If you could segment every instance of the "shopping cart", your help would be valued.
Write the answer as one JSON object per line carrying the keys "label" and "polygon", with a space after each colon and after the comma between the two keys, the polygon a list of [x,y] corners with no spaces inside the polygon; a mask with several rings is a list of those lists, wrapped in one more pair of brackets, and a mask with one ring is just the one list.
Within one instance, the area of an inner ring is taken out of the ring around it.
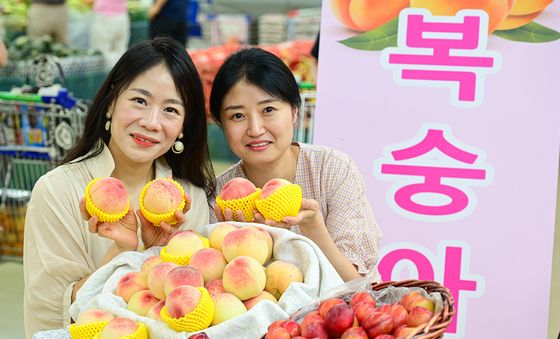
{"label": "shopping cart", "polygon": [[0,257],[22,257],[25,211],[34,185],[39,178],[58,164],[81,135],[87,107],[84,103],[71,97],[66,89],[48,82],[43,83],[48,86],[40,88],[32,93],[24,93],[20,91],[0,92]]}
{"label": "shopping cart", "polygon": [[313,127],[314,116],[316,104],[316,91],[305,90],[300,92],[301,104],[299,114],[299,118],[297,124],[294,129],[294,140],[299,142],[306,143],[312,143],[313,139]]}

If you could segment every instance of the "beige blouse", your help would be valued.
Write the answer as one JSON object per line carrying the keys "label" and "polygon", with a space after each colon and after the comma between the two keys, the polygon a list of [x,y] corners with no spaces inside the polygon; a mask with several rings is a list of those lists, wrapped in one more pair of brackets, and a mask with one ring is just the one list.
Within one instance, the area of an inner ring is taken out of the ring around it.
{"label": "beige blouse", "polygon": [[[87,222],[82,219],[79,206],[87,185],[93,178],[110,176],[115,166],[112,155],[106,146],[101,154],[89,159],[60,166],[41,177],[34,187],[26,214],[24,238],[24,316],[26,338],[31,338],[33,333],[42,330],[61,328],[71,323],[68,312],[71,302],[71,293],[75,282],[96,270],[113,241],[89,232]],[[186,220],[180,229],[191,229],[208,223],[209,208],[204,190],[188,182],[179,181],[192,200],[191,208],[186,215]],[[169,177],[173,172],[162,157],[156,161],[155,173],[156,178]],[[136,210],[139,203],[131,198],[131,204]]]}
{"label": "beige blouse", "polygon": [[[366,274],[375,269],[374,277],[379,278],[376,269],[376,265],[379,258],[378,243],[383,234],[375,218],[370,204],[366,196],[366,185],[363,177],[349,155],[325,146],[297,143],[300,148],[300,153],[297,161],[295,183],[301,186],[304,198],[314,199],[318,202],[328,230],[336,245],[349,261],[357,266],[359,273]],[[239,162],[231,167],[217,178],[217,187],[216,192],[220,192],[223,185],[233,178],[238,177],[247,178]],[[217,221],[213,211],[209,219],[212,223]],[[291,230],[300,234],[298,226],[294,226]],[[209,203],[216,205],[213,197]]]}

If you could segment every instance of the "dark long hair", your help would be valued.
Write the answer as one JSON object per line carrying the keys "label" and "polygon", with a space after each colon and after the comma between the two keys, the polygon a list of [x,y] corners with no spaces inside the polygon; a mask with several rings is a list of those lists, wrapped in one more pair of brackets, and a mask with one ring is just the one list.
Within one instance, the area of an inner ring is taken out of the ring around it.
{"label": "dark long hair", "polygon": [[84,132],[73,149],[72,148],[62,162],[67,163],[93,152],[82,160],[96,156],[102,151],[103,145],[97,142],[101,139],[108,146],[111,135],[103,128],[107,120],[106,113],[122,92],[139,76],[150,69],[158,65],[163,64],[167,67],[174,81],[177,91],[186,107],[186,113],[182,131],[184,136],[182,140],[186,148],[180,154],[176,154],[169,150],[163,155],[171,168],[174,177],[187,180],[199,187],[204,188],[208,196],[212,195],[215,188],[215,178],[209,154],[207,139],[207,123],[205,114],[204,95],[200,77],[190,57],[185,49],[181,44],[170,38],[159,37],[152,40],[143,41],[135,45],[125,52],[113,68],[96,94],[88,111],[85,121]]}
{"label": "dark long hair", "polygon": [[210,110],[214,119],[217,124],[221,125],[220,113],[222,108],[223,100],[230,90],[234,86],[240,81],[244,80],[253,85],[260,88],[272,96],[288,103],[294,108],[299,108],[301,104],[301,100],[297,83],[290,69],[277,57],[273,54],[262,49],[254,47],[255,48],[244,48],[229,56],[218,71],[214,79],[210,97]]}

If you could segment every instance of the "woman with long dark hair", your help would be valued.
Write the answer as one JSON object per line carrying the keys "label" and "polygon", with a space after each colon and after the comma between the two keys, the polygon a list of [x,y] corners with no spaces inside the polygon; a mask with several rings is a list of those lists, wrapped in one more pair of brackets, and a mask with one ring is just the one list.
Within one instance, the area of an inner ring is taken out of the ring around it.
{"label": "woman with long dark hair", "polygon": [[[24,311],[26,334],[29,338],[37,330],[60,328],[70,323],[68,311],[76,293],[91,273],[121,252],[165,244],[177,228],[188,229],[208,223],[209,208],[206,199],[213,194],[214,176],[207,145],[207,129],[202,85],[195,67],[183,46],[170,38],[158,38],[132,46],[118,61],[97,93],[86,116],[84,131],[76,146],[69,152],[62,165],[41,177],[34,187],[26,215],[24,247]],[[143,186],[152,179],[170,177],[180,183],[191,198],[188,213],[175,212],[179,223],[173,227],[164,223],[154,225],[145,220],[138,208],[138,197]],[[87,213],[84,207],[83,196],[87,184],[96,177],[115,177],[123,182],[128,192],[131,207],[128,213],[120,222],[102,223]]]}

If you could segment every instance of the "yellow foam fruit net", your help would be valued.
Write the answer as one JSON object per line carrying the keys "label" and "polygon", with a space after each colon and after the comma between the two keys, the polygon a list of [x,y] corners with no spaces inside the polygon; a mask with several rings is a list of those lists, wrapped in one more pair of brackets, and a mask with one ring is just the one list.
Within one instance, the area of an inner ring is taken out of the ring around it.
{"label": "yellow foam fruit net", "polygon": [[[139,325],[138,326],[137,330],[133,333],[129,335],[123,336],[119,339],[148,339],[148,332],[146,327],[143,323],[139,322],[135,322]],[[100,333],[98,333],[91,339],[99,339],[100,337]]]}
{"label": "yellow foam fruit net", "polygon": [[301,206],[302,198],[302,190],[300,186],[296,184],[290,184],[281,187],[264,199],[257,199],[255,202],[257,210],[266,218],[264,219],[273,220],[279,223],[285,216],[297,216],[298,213]]}
{"label": "yellow foam fruit net", "polygon": [[[171,225],[178,223],[174,215],[176,210],[182,211],[185,205],[184,190],[180,184],[176,181],[169,178],[159,178],[151,181],[144,186],[140,194],[139,201],[140,210],[146,219],[151,222],[156,226],[159,226],[161,222],[165,222]],[[169,211],[165,213],[153,213],[146,209],[144,202],[144,198],[148,188],[155,180],[166,180],[171,182],[175,184],[179,190],[181,195],[181,202],[179,206],[173,210]]]}
{"label": "yellow foam fruit net", "polygon": [[255,202],[259,195],[260,195],[261,189],[257,188],[257,190],[249,195],[241,198],[229,200],[223,200],[219,194],[216,198],[216,202],[221,209],[225,215],[225,209],[227,208],[231,209],[233,213],[233,217],[235,221],[241,221],[238,220],[236,211],[241,210],[247,222],[248,221],[254,221],[254,215],[253,211],[256,209]]}
{"label": "yellow foam fruit net", "polygon": [[202,295],[200,300],[196,307],[188,314],[180,318],[174,318],[169,315],[165,306],[161,309],[160,314],[162,320],[168,324],[172,328],[177,331],[181,331],[192,332],[202,330],[208,328],[210,325],[214,316],[215,308],[214,304],[207,290],[203,287],[196,288],[201,292]]}
{"label": "yellow foam fruit net", "polygon": [[102,331],[109,321],[97,321],[99,322],[94,322],[86,324],[78,325],[74,324],[70,325],[69,329],[70,335],[72,339],[91,339],[97,334]]}
{"label": "yellow foam fruit net", "polygon": [[107,222],[111,223],[119,221],[121,219],[128,213],[130,202],[127,200],[126,208],[122,211],[116,214],[110,214],[103,211],[94,205],[91,199],[90,194],[90,189],[94,183],[102,178],[96,178],[89,182],[86,188],[85,195],[86,209],[91,216],[96,216],[100,222]]}
{"label": "yellow foam fruit net", "polygon": [[[160,253],[160,257],[163,262],[171,262],[184,266],[188,265],[190,261],[190,256],[179,256],[171,254],[167,251],[167,246],[165,246],[161,249]],[[203,248],[206,248],[210,247],[208,239],[204,237],[200,236],[199,238],[201,239],[203,244]]]}

